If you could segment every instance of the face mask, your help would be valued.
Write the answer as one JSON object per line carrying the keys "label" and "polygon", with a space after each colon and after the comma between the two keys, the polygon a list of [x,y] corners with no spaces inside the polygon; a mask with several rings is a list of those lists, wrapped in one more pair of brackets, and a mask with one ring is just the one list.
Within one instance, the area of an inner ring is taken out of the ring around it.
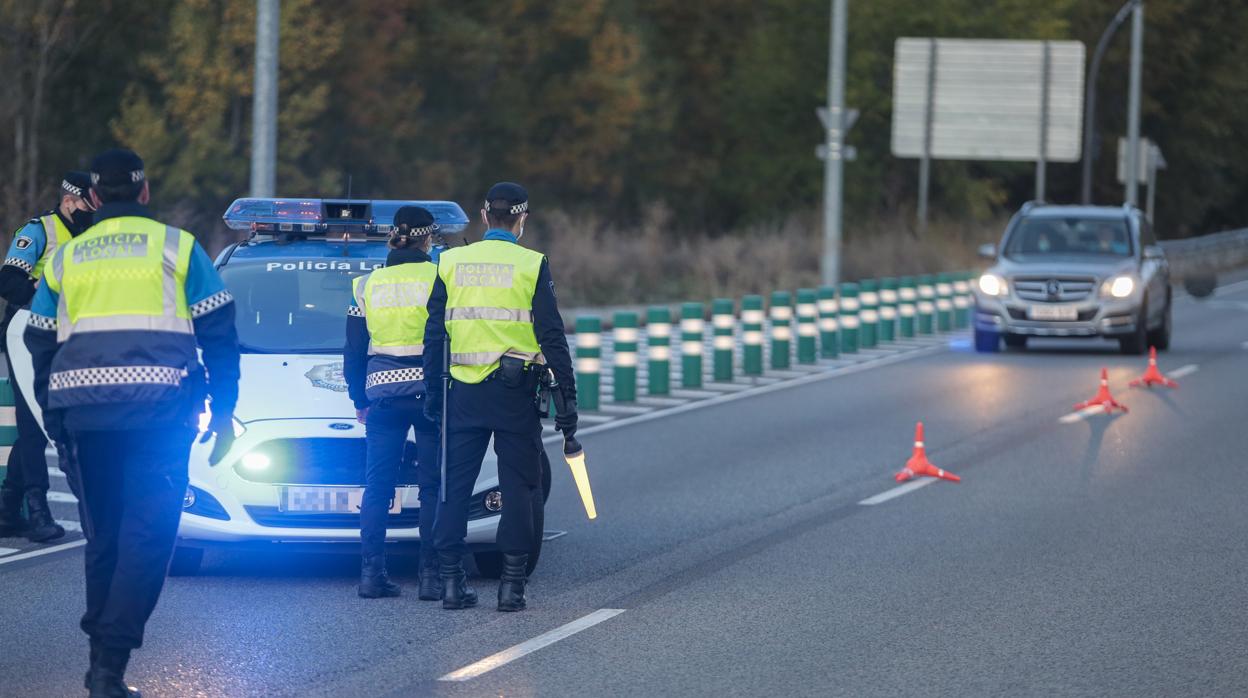
{"label": "face mask", "polygon": [[71,221],[74,232],[80,232],[85,230],[92,225],[93,217],[93,212],[88,210],[80,210],[76,209],[72,211]]}

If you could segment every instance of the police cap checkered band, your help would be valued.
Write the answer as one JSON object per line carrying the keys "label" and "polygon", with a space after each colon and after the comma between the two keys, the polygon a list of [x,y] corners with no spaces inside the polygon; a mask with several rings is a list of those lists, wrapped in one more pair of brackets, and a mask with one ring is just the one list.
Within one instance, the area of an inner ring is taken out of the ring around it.
{"label": "police cap checkered band", "polygon": [[81,197],[85,197],[91,185],[90,175],[88,173],[79,171],[71,171],[65,175],[61,183],[61,189],[63,193],[74,196]]}
{"label": "police cap checkered band", "polygon": [[510,182],[501,182],[492,186],[486,196],[484,207],[492,213],[516,215],[528,212],[529,208],[527,191],[520,185]]}
{"label": "police cap checkered band", "polygon": [[96,156],[92,163],[91,170],[91,180],[92,186],[118,186],[128,184],[136,184],[144,181],[145,177],[143,161],[134,152],[127,149],[119,148],[107,151]]}
{"label": "police cap checkered band", "polygon": [[439,229],[431,212],[421,206],[403,206],[394,214],[393,225],[399,234],[411,237],[418,237],[432,234]]}

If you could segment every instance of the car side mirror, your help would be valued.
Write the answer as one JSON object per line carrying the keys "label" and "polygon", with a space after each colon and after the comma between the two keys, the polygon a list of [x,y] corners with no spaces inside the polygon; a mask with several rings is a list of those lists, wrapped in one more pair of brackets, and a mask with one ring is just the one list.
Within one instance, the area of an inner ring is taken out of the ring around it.
{"label": "car side mirror", "polygon": [[978,256],[985,259],[992,260],[996,259],[996,244],[988,243],[981,245],[978,249]]}
{"label": "car side mirror", "polygon": [[1156,245],[1144,246],[1143,254],[1144,259],[1153,260],[1159,260],[1164,258],[1164,253],[1161,247]]}

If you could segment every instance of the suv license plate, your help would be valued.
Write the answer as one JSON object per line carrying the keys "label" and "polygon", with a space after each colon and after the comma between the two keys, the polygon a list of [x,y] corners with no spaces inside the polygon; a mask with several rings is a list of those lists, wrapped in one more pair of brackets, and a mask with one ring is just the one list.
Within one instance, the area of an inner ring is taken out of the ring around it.
{"label": "suv license plate", "polygon": [[[330,513],[359,514],[365,488],[299,487],[281,487],[278,510],[290,514],[317,514]],[[400,491],[396,489],[390,504],[389,514],[400,514],[402,506]]]}
{"label": "suv license plate", "polygon": [[1077,319],[1078,313],[1076,307],[1068,305],[1033,305],[1029,307],[1029,319],[1033,320],[1048,321],[1073,321]]}

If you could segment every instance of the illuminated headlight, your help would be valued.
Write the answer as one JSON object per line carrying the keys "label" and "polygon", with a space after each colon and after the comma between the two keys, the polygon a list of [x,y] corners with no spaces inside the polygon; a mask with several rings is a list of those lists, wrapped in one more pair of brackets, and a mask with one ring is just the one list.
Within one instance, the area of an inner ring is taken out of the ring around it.
{"label": "illuminated headlight", "polygon": [[492,490],[487,493],[484,500],[484,505],[487,510],[491,512],[497,512],[501,510],[502,506],[502,496],[500,491],[496,490]]}
{"label": "illuminated headlight", "polygon": [[978,285],[981,292],[988,296],[996,297],[1005,295],[1007,291],[1007,285],[1005,280],[1000,276],[993,274],[984,274],[979,278]]}
{"label": "illuminated headlight", "polygon": [[242,457],[241,462],[243,468],[253,471],[260,471],[265,470],[271,466],[271,459],[265,454],[254,452],[249,452]]}
{"label": "illuminated headlight", "polygon": [[194,506],[196,499],[195,491],[192,488],[188,487],[184,495],[183,505],[184,509],[189,509]]}
{"label": "illuminated headlight", "polygon": [[1135,286],[1135,282],[1134,278],[1128,275],[1121,275],[1107,280],[1102,284],[1101,291],[1101,295],[1116,298],[1126,298],[1130,296],[1134,290]]}

